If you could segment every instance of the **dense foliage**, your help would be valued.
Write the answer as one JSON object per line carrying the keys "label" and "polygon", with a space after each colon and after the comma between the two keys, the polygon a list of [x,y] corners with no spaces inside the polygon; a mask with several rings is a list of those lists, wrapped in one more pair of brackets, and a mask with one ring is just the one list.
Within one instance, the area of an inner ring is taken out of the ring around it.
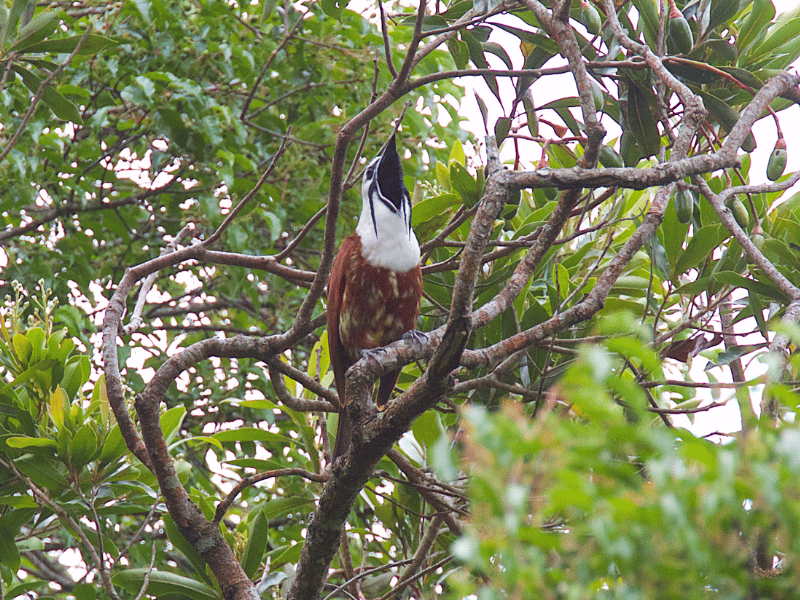
{"label": "dense foliage", "polygon": [[[782,111],[800,102],[800,78],[786,70],[800,55],[800,8],[778,16],[771,1],[497,1],[347,6],[341,2],[146,0],[51,2],[8,0],[0,5],[0,181],[3,309],[0,336],[0,569],[3,598],[166,598],[655,598],[790,598],[800,579],[800,436],[794,423],[800,376],[800,196],[787,191],[800,177],[785,170],[787,152],[798,150]],[[324,287],[338,239],[352,231],[360,206],[360,167],[378,151],[397,121],[416,234],[422,246],[425,293],[417,336],[364,359],[351,369],[357,433],[351,454],[328,466],[336,402],[324,328]],[[474,140],[462,127],[460,78],[480,78],[487,92],[477,103],[488,137]],[[404,366],[397,398],[379,415],[369,401],[372,381],[396,365]],[[702,438],[691,420],[711,410],[735,421]],[[551,102],[536,101],[548,93],[566,72],[572,82]],[[753,151],[770,154],[766,174],[751,168]],[[759,140],[750,128],[763,117],[775,135]]]}

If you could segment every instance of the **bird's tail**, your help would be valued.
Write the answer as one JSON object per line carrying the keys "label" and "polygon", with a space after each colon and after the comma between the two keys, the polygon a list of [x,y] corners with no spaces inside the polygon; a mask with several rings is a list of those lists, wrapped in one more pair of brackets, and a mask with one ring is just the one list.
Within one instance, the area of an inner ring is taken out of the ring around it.
{"label": "bird's tail", "polygon": [[342,407],[339,412],[338,423],[336,438],[332,454],[331,463],[335,462],[336,459],[349,451],[353,432],[352,423],[347,413],[346,407]]}

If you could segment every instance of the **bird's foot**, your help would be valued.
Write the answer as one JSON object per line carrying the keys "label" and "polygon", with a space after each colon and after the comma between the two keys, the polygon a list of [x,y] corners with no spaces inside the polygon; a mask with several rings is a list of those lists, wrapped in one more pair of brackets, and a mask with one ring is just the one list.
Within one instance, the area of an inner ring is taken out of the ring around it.
{"label": "bird's foot", "polygon": [[403,336],[403,340],[411,343],[414,348],[416,349],[428,343],[430,340],[427,334],[418,330],[414,329],[406,332]]}
{"label": "bird's foot", "polygon": [[383,347],[375,347],[377,348],[365,349],[361,349],[361,358],[377,358],[377,355],[384,353],[388,351]]}

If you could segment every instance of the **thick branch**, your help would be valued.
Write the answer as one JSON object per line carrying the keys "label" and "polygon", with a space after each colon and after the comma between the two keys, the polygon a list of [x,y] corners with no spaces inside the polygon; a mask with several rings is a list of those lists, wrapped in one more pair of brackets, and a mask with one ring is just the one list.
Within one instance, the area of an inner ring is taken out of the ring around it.
{"label": "thick branch", "polygon": [[294,580],[288,594],[289,599],[312,599],[318,597],[337,547],[342,527],[355,500],[378,462],[410,427],[414,420],[444,397],[452,387],[451,373],[458,365],[470,332],[470,314],[475,282],[482,263],[480,259],[492,232],[494,223],[510,193],[491,191],[503,181],[494,173],[501,173],[495,142],[489,139],[489,162],[492,172],[487,183],[487,190],[472,225],[457,277],[450,317],[427,369],[408,390],[388,406],[382,414],[376,416],[376,409],[369,399],[372,386],[380,372],[380,363],[374,367],[369,358],[362,359],[348,371],[346,395],[351,399],[348,409],[352,422],[362,425],[361,435],[354,435],[351,451],[333,465],[331,478],[323,489],[318,506],[311,521]]}

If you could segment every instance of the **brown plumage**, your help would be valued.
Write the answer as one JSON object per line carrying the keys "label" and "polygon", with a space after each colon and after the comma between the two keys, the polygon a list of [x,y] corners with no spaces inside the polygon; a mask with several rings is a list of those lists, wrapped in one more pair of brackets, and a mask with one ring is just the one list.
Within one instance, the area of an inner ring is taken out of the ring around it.
{"label": "brown plumage", "polygon": [[[395,272],[383,267],[371,266],[362,255],[361,239],[357,232],[344,240],[335,258],[328,284],[328,306],[327,317],[329,350],[336,386],[340,401],[338,426],[332,461],[349,451],[353,428],[345,407],[349,404],[345,391],[345,372],[361,357],[362,351],[387,345],[399,339],[408,331],[414,329],[419,310],[422,290],[422,277],[419,265],[405,272]],[[399,370],[381,376],[376,403],[382,409],[388,401],[400,374]]]}

